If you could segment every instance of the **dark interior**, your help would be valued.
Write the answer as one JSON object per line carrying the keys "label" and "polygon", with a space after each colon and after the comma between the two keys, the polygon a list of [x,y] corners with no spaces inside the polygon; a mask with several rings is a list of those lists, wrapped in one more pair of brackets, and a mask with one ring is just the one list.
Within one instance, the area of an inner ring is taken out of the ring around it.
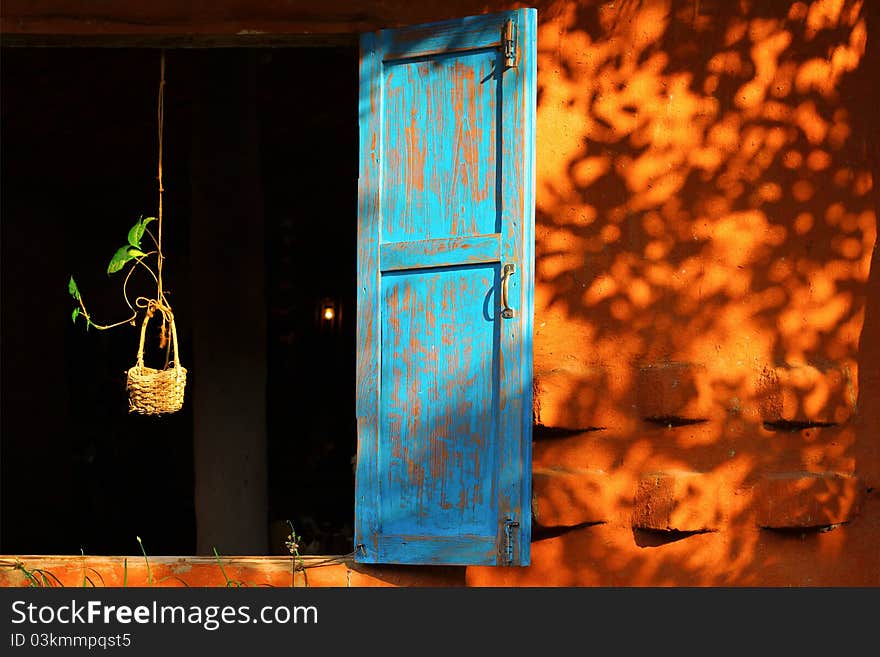
{"label": "dark interior", "polygon": [[[2,518],[0,553],[15,554],[132,554],[139,535],[152,554],[195,554],[193,408],[188,398],[180,412],[159,418],[128,413],[123,377],[136,352],[137,329],[89,330],[72,322],[67,283],[73,273],[93,315],[108,323],[126,317],[118,283],[105,274],[106,263],[138,216],[156,213],[158,49],[8,48],[2,49],[2,162],[0,224],[2,228],[2,417]],[[204,89],[239,82],[243,70],[249,83],[240,92],[258,115],[260,181],[265,221],[268,507],[267,524],[293,522],[302,539],[300,553],[341,554],[351,551],[354,500],[355,408],[355,305],[357,141],[357,48],[314,48],[166,50],[164,153],[165,279],[176,313],[182,353],[199,348],[193,341],[190,301],[201,292],[192,285],[188,254],[193,236],[190,223],[194,171],[192,144],[192,107]],[[334,320],[321,320],[324,299],[334,304]],[[284,546],[271,541],[269,553],[284,554]]]}

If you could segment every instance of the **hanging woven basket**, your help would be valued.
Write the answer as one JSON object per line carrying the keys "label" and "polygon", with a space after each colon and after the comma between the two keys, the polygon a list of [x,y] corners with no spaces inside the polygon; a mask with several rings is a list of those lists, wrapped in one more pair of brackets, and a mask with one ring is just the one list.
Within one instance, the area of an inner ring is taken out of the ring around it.
{"label": "hanging woven basket", "polygon": [[164,369],[155,369],[144,365],[144,346],[147,325],[153,314],[152,306],[147,312],[142,324],[136,365],[127,371],[127,388],[129,399],[129,411],[147,415],[159,415],[173,413],[181,409],[183,405],[187,371],[179,364],[177,332],[173,314],[163,311],[166,320],[170,323],[172,352]]}

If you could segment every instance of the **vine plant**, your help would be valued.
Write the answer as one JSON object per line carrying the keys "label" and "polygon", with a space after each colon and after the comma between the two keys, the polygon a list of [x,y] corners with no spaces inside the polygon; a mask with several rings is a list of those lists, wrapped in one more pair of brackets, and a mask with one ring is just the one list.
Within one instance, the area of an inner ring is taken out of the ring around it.
{"label": "vine plant", "polygon": [[[132,314],[126,319],[110,324],[99,324],[93,320],[75,280],[71,275],[68,285],[69,293],[76,303],[71,316],[75,325],[79,317],[84,318],[86,329],[93,327],[99,330],[104,330],[127,324],[135,325],[139,309],[145,309],[149,314],[156,309],[163,309],[163,320],[170,307],[162,287],[160,275],[145,261],[149,258],[155,257],[158,262],[157,270],[161,271],[161,264],[163,257],[158,240],[147,227],[151,222],[157,221],[157,217],[145,217],[141,216],[128,232],[126,244],[118,248],[113,255],[107,268],[107,274],[111,275],[129,268],[123,282],[123,297]],[[150,275],[157,286],[156,298],[137,297],[133,306],[127,291],[129,280],[139,266]],[[165,347],[167,343],[166,323],[163,321],[160,337],[160,347]],[[143,241],[146,235],[152,243],[152,249],[144,251]]]}
{"label": "vine plant", "polygon": [[[68,291],[76,304],[72,312],[72,321],[76,324],[79,317],[83,317],[87,331],[91,327],[104,330],[127,324],[135,325],[139,310],[144,309],[149,318],[158,310],[162,316],[159,347],[169,349],[167,326],[173,319],[172,310],[163,287],[162,273],[164,258],[162,247],[163,190],[162,167],[164,113],[165,57],[164,50],[161,55],[158,101],[158,215],[145,217],[141,215],[128,232],[126,244],[118,248],[112,257],[107,268],[107,274],[112,275],[128,268],[122,287],[123,298],[132,314],[126,319],[110,324],[100,324],[94,321],[84,301],[73,275],[69,278]],[[137,297],[133,305],[128,295],[128,283],[134,271],[141,268],[146,271],[154,281],[157,289],[155,298]],[[155,220],[157,230],[155,236],[147,226]],[[146,261],[155,257],[155,269]],[[144,245],[144,237],[149,238],[149,246]],[[169,354],[166,350],[166,367]]]}

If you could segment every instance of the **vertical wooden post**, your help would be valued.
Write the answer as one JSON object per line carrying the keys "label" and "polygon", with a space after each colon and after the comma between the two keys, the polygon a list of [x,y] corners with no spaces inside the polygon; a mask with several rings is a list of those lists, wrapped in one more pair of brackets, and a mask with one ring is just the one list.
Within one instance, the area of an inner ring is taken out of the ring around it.
{"label": "vertical wooden post", "polygon": [[[259,128],[254,101],[254,70],[250,56],[239,51],[208,51],[195,55],[198,90],[192,118],[192,221],[191,238],[194,351],[191,357],[194,413],[195,504],[198,554],[211,554],[215,546],[221,554],[266,554],[268,542],[267,509],[266,400],[266,305],[264,287],[264,224],[259,155]],[[172,97],[173,71],[168,71],[168,94]]]}

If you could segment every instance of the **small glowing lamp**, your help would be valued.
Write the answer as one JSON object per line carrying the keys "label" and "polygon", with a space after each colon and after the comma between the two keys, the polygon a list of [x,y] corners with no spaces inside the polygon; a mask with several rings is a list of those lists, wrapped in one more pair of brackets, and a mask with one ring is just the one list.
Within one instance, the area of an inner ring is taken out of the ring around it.
{"label": "small glowing lamp", "polygon": [[321,332],[336,332],[339,328],[339,324],[341,320],[341,309],[338,302],[334,299],[329,297],[325,297],[317,304],[315,318],[318,327]]}

